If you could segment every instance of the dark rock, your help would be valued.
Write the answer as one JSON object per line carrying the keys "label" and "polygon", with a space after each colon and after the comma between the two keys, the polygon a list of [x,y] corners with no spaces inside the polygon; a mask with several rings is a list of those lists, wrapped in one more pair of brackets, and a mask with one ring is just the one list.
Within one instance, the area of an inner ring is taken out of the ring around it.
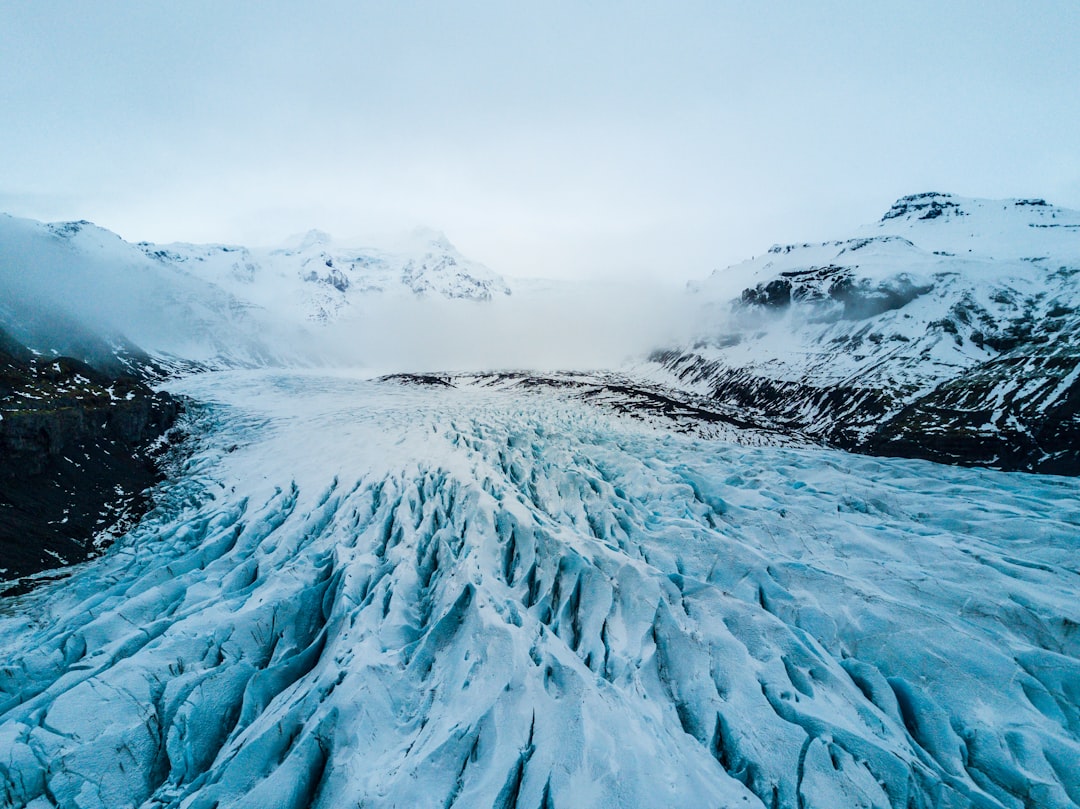
{"label": "dark rock", "polygon": [[454,387],[448,376],[439,374],[429,374],[397,373],[380,377],[379,381],[392,382],[407,385],[425,386]]}
{"label": "dark rock", "polygon": [[[939,462],[1065,475],[1080,475],[1080,381],[1074,375],[1080,358],[1066,354],[1042,354],[1037,349],[996,358],[942,384],[900,410],[883,423],[856,449],[872,454],[922,458]],[[1059,393],[1050,405],[1043,405],[1051,391]],[[1008,380],[1008,388],[1002,391],[1002,382]]]}
{"label": "dark rock", "polygon": [[777,309],[787,307],[791,302],[791,296],[792,284],[787,278],[780,278],[742,292],[741,300],[744,305],[757,305]]}
{"label": "dark rock", "polygon": [[842,279],[829,288],[829,296],[842,303],[844,308],[843,317],[849,320],[861,320],[904,307],[916,298],[931,291],[933,285],[915,283],[909,276],[901,275],[876,285],[871,284],[864,280],[857,284],[848,279]]}
{"label": "dark rock", "polygon": [[925,220],[935,219],[947,213],[958,216],[966,215],[956,202],[952,201],[951,195],[934,192],[927,192],[903,197],[898,200],[882,218],[883,222],[892,219],[919,213],[918,219]]}
{"label": "dark rock", "polygon": [[0,580],[18,578],[66,564],[82,561],[100,552],[111,528],[118,530],[135,522],[149,504],[146,490],[162,478],[151,445],[174,425],[181,403],[167,393],[155,392],[137,377],[108,374],[72,358],[38,358],[0,330]]}

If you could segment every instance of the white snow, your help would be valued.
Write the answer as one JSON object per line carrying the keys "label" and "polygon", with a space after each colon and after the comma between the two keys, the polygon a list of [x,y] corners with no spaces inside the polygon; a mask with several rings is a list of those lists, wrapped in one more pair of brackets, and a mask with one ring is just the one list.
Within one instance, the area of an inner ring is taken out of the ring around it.
{"label": "white snow", "polygon": [[225,245],[157,244],[141,243],[137,246],[148,256],[164,266],[182,270],[225,289],[239,301],[295,322],[331,323],[339,319],[363,315],[355,309],[373,295],[394,297],[431,295],[449,299],[484,301],[512,292],[500,276],[483,265],[465,258],[440,232],[420,231],[400,250],[340,246],[325,232],[311,231],[285,247],[264,249]]}

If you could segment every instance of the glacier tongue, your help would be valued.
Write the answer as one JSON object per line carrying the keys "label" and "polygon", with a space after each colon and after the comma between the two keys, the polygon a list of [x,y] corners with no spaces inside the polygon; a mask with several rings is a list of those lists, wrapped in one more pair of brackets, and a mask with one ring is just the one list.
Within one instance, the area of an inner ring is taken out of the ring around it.
{"label": "glacier tongue", "polygon": [[206,403],[193,415],[205,436],[152,515],[104,557],[3,606],[0,629],[0,801],[16,807],[292,807],[1074,807],[1080,805],[1080,570],[1076,569],[1080,505],[1076,480],[961,469],[818,450],[745,447],[669,434],[552,392],[409,387],[338,377],[269,372],[230,372],[194,376],[172,386]]}

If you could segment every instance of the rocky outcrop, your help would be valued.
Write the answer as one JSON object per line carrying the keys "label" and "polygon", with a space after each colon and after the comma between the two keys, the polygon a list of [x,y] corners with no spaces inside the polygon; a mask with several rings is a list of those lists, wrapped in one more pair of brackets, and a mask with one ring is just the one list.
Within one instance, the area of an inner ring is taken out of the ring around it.
{"label": "rocky outcrop", "polygon": [[863,442],[852,447],[872,454],[922,458],[942,462],[1064,475],[1080,475],[1080,356],[1040,356],[1027,353],[1015,353],[987,362],[959,378],[950,380],[909,404],[881,425]]}
{"label": "rocky outcrop", "polygon": [[5,335],[0,345],[0,580],[11,580],[97,555],[115,532],[138,518],[149,504],[146,490],[161,478],[155,457],[180,410],[179,401],[167,394],[154,391],[136,377],[108,375],[72,358],[36,356]]}
{"label": "rocky outcrop", "polygon": [[707,387],[709,400],[738,408],[745,418],[763,428],[772,424],[783,425],[789,434],[848,449],[856,448],[862,442],[862,436],[895,407],[896,395],[890,391],[852,385],[817,385],[805,380],[792,381],[772,378],[756,373],[751,369],[725,366],[721,361],[708,359],[698,353],[676,350],[657,351],[649,358],[673,374],[679,382],[689,387]]}

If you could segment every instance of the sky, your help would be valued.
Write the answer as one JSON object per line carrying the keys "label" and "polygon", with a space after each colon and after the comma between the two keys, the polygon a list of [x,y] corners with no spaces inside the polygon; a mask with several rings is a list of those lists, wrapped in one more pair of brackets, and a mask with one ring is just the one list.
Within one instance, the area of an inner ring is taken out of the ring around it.
{"label": "sky", "polygon": [[849,2],[487,2],[172,2],[5,0],[0,6],[0,211],[44,220],[89,219],[131,240],[217,242],[270,246],[316,226],[346,243],[371,244],[421,224],[443,231],[463,253],[507,275],[690,280],[783,243],[838,238],[879,217],[899,195],[934,190],[981,197],[1037,197],[1080,209],[1080,4],[1076,0]]}

